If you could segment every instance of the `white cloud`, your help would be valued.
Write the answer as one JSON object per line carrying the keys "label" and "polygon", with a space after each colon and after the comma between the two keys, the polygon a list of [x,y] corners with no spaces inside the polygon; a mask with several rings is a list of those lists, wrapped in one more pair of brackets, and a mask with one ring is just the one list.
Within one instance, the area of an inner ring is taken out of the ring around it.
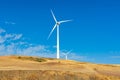
{"label": "white cloud", "polygon": [[74,53],[73,52],[70,56],[70,59],[81,60],[87,59],[86,58],[86,56],[81,56]]}
{"label": "white cloud", "polygon": [[[17,42],[17,40],[22,38],[22,34],[9,34],[6,32],[7,31],[1,28],[0,31],[1,33],[5,33],[4,34],[0,34],[0,54],[6,54],[4,55],[10,54],[14,54],[16,50],[16,48],[19,46],[17,45],[20,41]],[[16,42],[17,43],[14,42],[15,40]]]}
{"label": "white cloud", "polygon": [[17,40],[21,38],[22,36],[22,34],[14,34],[14,39],[12,40]]}
{"label": "white cloud", "polygon": [[6,32],[4,29],[0,28],[0,34]]}
{"label": "white cloud", "polygon": [[[47,55],[51,52],[47,49],[47,47],[43,45],[36,45],[29,43],[25,41],[21,41],[24,40],[21,38],[23,38],[22,34],[8,34],[5,30],[1,28],[0,31],[1,33],[5,33],[4,34],[0,34],[0,55],[8,55],[12,54],[27,55],[34,55],[35,56],[36,55],[45,57],[45,55]],[[51,56],[50,54],[49,58]],[[45,52],[46,54],[44,54]]]}
{"label": "white cloud", "polygon": [[[49,50],[51,49],[47,46],[43,45],[38,45],[40,44],[37,45],[26,42],[28,41],[23,40],[23,35],[21,34],[8,34],[4,29],[0,29],[0,32],[5,34],[0,34],[0,55],[12,55],[10,54],[19,55],[26,55],[30,56],[28,55],[35,56],[48,57],[52,58],[56,58],[56,52],[53,52]],[[84,56],[79,56],[72,52],[69,54],[68,55],[68,59],[74,60],[78,60],[79,58],[79,60],[87,58]],[[64,59],[64,56],[61,54],[64,52],[60,52],[61,58]],[[54,48],[56,47],[51,47]]]}
{"label": "white cloud", "polygon": [[53,48],[57,48],[56,44],[55,46],[54,44]]}
{"label": "white cloud", "polygon": [[4,39],[10,38],[14,36],[11,34],[5,34],[4,38],[6,38]]}
{"label": "white cloud", "polygon": [[120,59],[120,56],[110,56],[110,58],[113,58]]}
{"label": "white cloud", "polygon": [[9,24],[13,25],[17,24],[15,22],[7,21],[5,21],[5,24],[9,25]]}
{"label": "white cloud", "polygon": [[5,42],[5,40],[3,36],[0,36],[0,44]]}
{"label": "white cloud", "polygon": [[40,54],[41,53],[45,51],[46,51],[45,46],[38,45],[36,46],[29,46],[26,48],[20,51],[23,52],[21,54],[34,55]]}
{"label": "white cloud", "polygon": [[15,41],[22,38],[22,34],[9,34],[5,33],[4,35],[0,35],[0,44],[7,42]]}
{"label": "white cloud", "polygon": [[6,32],[4,29],[0,28],[0,44],[5,42],[5,40],[3,36],[1,36],[3,35],[1,34]]}

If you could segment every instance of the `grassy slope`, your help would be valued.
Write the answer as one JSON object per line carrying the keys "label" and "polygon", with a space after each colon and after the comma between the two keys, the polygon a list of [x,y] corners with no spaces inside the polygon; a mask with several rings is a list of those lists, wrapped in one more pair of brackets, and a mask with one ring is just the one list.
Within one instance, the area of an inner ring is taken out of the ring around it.
{"label": "grassy slope", "polygon": [[94,64],[81,62],[77,62],[68,60],[69,61],[64,60],[60,60],[48,58],[41,58],[33,57],[25,56],[27,57],[19,56],[1,56],[0,59],[0,80],[120,80],[120,66],[112,65]]}

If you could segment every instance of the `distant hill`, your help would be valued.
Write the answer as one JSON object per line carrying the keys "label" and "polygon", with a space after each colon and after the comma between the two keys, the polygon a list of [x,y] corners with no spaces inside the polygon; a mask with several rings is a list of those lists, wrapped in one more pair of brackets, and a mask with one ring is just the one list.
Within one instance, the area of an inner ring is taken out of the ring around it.
{"label": "distant hill", "polygon": [[61,60],[50,58],[30,57],[32,56],[0,56],[0,80],[120,80],[120,68],[119,64],[117,65],[98,64],[87,63],[85,62],[80,62],[69,60]]}

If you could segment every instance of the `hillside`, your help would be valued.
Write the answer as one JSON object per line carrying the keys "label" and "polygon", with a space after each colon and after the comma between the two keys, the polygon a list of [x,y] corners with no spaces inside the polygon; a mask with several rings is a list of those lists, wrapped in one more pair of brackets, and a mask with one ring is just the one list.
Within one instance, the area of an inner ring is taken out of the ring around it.
{"label": "hillside", "polygon": [[120,66],[118,65],[113,65],[99,64],[95,64],[82,62],[78,62],[70,60],[60,60],[49,58],[42,58],[26,56],[1,56],[0,59],[0,80],[120,80]]}

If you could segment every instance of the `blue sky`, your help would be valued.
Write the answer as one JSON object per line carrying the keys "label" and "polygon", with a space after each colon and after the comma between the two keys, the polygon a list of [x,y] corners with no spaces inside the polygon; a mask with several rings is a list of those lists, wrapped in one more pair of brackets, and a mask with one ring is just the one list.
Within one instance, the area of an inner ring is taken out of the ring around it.
{"label": "blue sky", "polygon": [[[68,19],[72,19],[74,21],[67,23],[65,23],[60,26],[60,50],[66,52],[72,49],[73,50],[71,54],[69,55],[70,59],[76,59],[80,61],[94,62],[97,63],[120,64],[120,36],[119,38],[120,32],[120,1],[118,0],[65,0],[14,0],[0,0],[0,29],[1,33],[0,31],[0,49],[1,55],[16,54],[21,54],[23,53],[27,55],[46,56],[49,57],[47,54],[48,52],[50,56],[55,57],[56,48],[54,47],[56,44],[56,31],[53,33],[49,40],[47,40],[48,35],[52,28],[55,23],[52,17],[50,10],[52,9],[55,15],[58,20]],[[18,46],[19,42],[25,43],[27,47],[26,48],[23,44]],[[4,51],[7,47],[8,51]],[[17,48],[18,52],[14,52]],[[4,47],[5,49],[3,49],[3,45]],[[60,56],[63,57],[64,59],[64,56]]]}

